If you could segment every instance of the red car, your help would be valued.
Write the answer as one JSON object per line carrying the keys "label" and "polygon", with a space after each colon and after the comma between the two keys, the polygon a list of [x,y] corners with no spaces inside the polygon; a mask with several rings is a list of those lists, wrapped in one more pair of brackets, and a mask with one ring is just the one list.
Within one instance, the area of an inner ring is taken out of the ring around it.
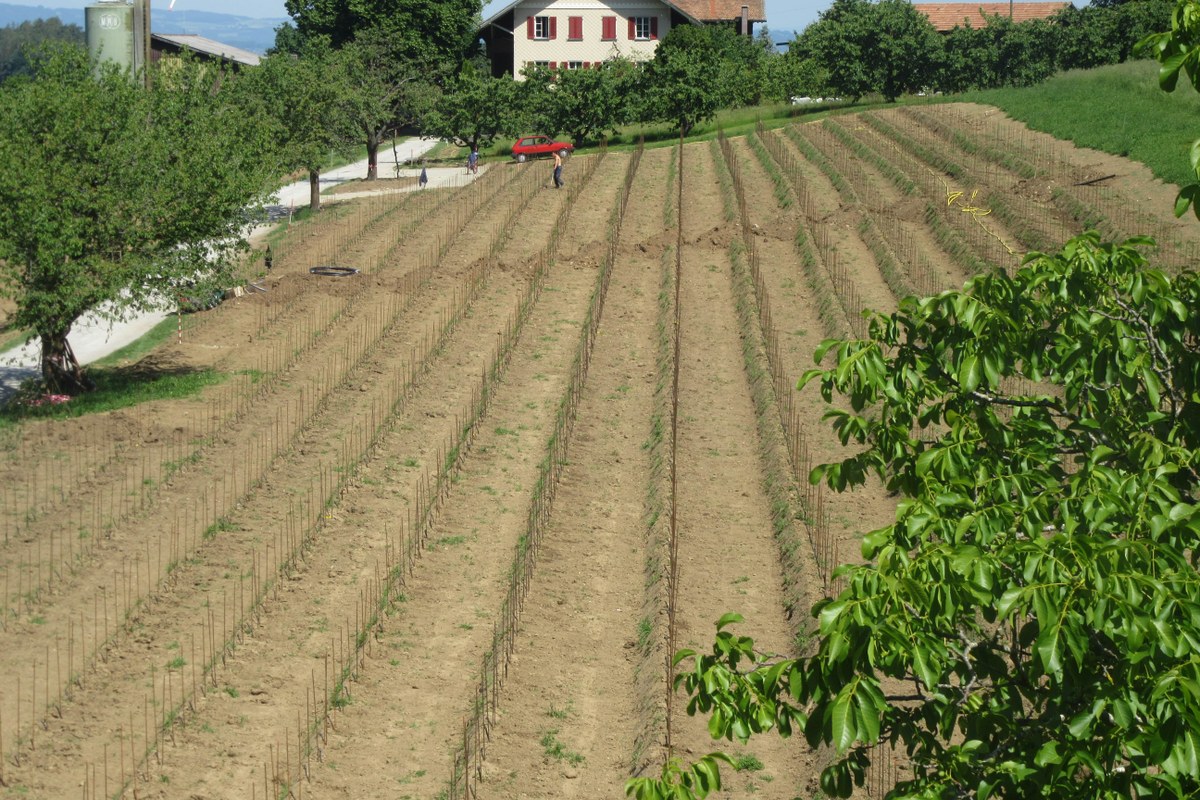
{"label": "red car", "polygon": [[557,152],[564,157],[574,151],[572,143],[554,141],[551,137],[539,135],[522,137],[513,144],[512,151],[514,159],[518,162],[525,162],[527,158],[551,154]]}

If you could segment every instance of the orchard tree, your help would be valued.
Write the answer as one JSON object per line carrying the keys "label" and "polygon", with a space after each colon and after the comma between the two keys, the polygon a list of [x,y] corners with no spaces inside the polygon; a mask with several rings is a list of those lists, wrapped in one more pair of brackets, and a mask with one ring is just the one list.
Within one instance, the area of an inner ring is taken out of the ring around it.
{"label": "orchard tree", "polygon": [[988,16],[985,27],[956,26],[944,39],[944,52],[936,85],[941,90],[951,92],[1007,86],[1028,86],[1042,82],[1054,74],[1059,28],[1043,19],[1016,23],[1004,16]]}
{"label": "orchard tree", "polygon": [[41,371],[48,391],[73,394],[92,388],[66,341],[74,322],[89,311],[114,320],[130,312],[174,303],[174,286],[202,275],[219,287],[247,246],[247,209],[262,203],[274,189],[281,170],[262,122],[233,105],[217,87],[225,76],[211,66],[175,60],[167,72],[154,74],[148,90],[108,63],[94,70],[83,48],[62,45],[35,56],[33,75],[13,78],[0,87],[0,294],[16,303],[13,325],[32,330],[41,343]]}
{"label": "orchard tree", "polygon": [[310,188],[310,209],[315,212],[320,210],[320,172],[332,153],[347,148],[359,135],[360,129],[354,116],[356,97],[349,83],[346,55],[331,50],[320,40],[308,41],[303,55],[276,54],[263,59],[255,69],[246,73],[235,85],[236,94],[249,114],[270,120],[285,171],[303,170],[308,173]]}
{"label": "orchard tree", "polygon": [[482,8],[481,0],[379,0],[375,2],[356,0],[286,0],[285,6],[302,41],[325,37],[335,49],[345,46],[365,31],[376,31],[391,41],[393,53],[400,59],[415,63],[424,69],[436,69],[445,64],[459,64],[475,47],[478,22]]}
{"label": "orchard tree", "polygon": [[[814,651],[799,658],[769,657],[729,629],[740,617],[722,618],[711,654],[679,652],[677,685],[690,695],[688,711],[706,713],[713,737],[744,741],[761,732],[797,733],[834,754],[819,781],[826,794],[845,797],[862,784],[869,764],[892,747],[907,752],[912,771],[887,793],[887,798],[1146,799],[1200,797],[1200,396],[1200,275],[1171,277],[1149,266],[1142,252],[1149,239],[1102,245],[1094,231],[1070,241],[1058,254],[1031,253],[1012,277],[1000,270],[974,278],[960,291],[904,300],[895,314],[873,317],[867,339],[825,342],[814,358],[833,362],[806,374],[800,384],[817,382],[826,400],[846,405],[827,412],[836,432],[855,454],[813,472],[836,491],[859,485],[875,473],[900,499],[894,523],[862,538],[863,563],[838,568],[845,589],[812,609],[818,626]],[[640,798],[703,797],[717,763],[710,758],[688,771],[673,764],[661,780],[634,779],[626,790]],[[679,777],[708,777],[685,787]]]}
{"label": "orchard tree", "polygon": [[766,62],[763,91],[765,100],[769,102],[784,103],[791,102],[792,98],[806,96],[810,97],[824,95],[827,82],[827,74],[811,59],[802,58],[799,53],[789,49],[787,53],[770,55]]}
{"label": "orchard tree", "polygon": [[589,139],[616,132],[620,126],[630,121],[632,114],[628,98],[636,95],[635,88],[640,78],[640,67],[627,58],[612,58],[588,69],[557,69],[535,66],[526,70],[526,88],[532,96],[529,102],[535,127],[539,130],[567,133],[577,147]]}
{"label": "orchard tree", "polygon": [[448,80],[443,90],[431,103],[419,122],[424,133],[453,142],[456,146],[474,149],[490,146],[500,136],[518,136],[524,120],[524,103],[519,85],[507,74],[495,78],[473,62],[465,62],[457,75]]}
{"label": "orchard tree", "polygon": [[836,93],[855,101],[869,93],[878,92],[889,102],[895,101],[900,95],[928,87],[935,76],[942,45],[929,19],[905,0],[836,0],[798,39],[797,43],[802,54],[811,58],[827,73],[830,87]]}
{"label": "orchard tree", "polygon": [[477,50],[477,28],[482,6],[480,0],[382,0],[376,3],[357,0],[286,0],[285,6],[295,23],[277,29],[276,48],[287,47],[298,54],[309,42],[321,41],[346,54],[352,113],[364,133],[368,154],[368,180],[377,177],[377,151],[386,130],[414,123],[434,94],[432,88],[457,72],[461,64]]}
{"label": "orchard tree", "polygon": [[1077,9],[1073,6],[1067,6],[1055,15],[1052,21],[1056,30],[1056,44],[1054,48],[1057,70],[1087,69],[1102,65],[1118,63],[1121,59],[1122,44],[1126,45],[1119,29],[1120,18],[1115,9],[1089,6]]}
{"label": "orchard tree", "polygon": [[656,49],[654,59],[647,63],[642,95],[643,109],[640,116],[646,121],[657,120],[677,125],[682,135],[686,137],[697,123],[713,119],[717,111],[727,106],[727,97],[721,71],[721,65],[711,26],[680,25],[672,28]]}
{"label": "orchard tree", "polygon": [[434,87],[425,72],[414,62],[399,58],[391,41],[379,28],[361,32],[338,53],[346,72],[349,107],[354,120],[365,137],[367,152],[367,181],[374,180],[378,177],[378,151],[387,131],[416,123],[433,93]]}
{"label": "orchard tree", "polygon": [[[721,63],[722,85],[720,89],[726,107],[739,107],[761,104],[766,87],[768,63],[773,54],[774,46],[765,34],[753,37],[740,34],[733,26],[719,26],[710,26],[710,34],[716,57]],[[765,29],[760,33],[767,34]]]}

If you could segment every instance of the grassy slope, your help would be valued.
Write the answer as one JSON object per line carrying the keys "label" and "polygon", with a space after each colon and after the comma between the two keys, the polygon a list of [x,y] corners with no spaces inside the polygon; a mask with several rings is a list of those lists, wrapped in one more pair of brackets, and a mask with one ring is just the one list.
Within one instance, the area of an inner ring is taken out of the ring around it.
{"label": "grassy slope", "polygon": [[1157,62],[1140,61],[1094,69],[1064,72],[1036,87],[973,92],[954,98],[998,106],[1013,118],[1023,121],[1031,127],[1074,142],[1078,145],[1130,158],[1145,164],[1162,180],[1179,185],[1194,182],[1188,160],[1189,144],[1200,135],[1200,98],[1183,77],[1174,93],[1165,93],[1157,87]]}

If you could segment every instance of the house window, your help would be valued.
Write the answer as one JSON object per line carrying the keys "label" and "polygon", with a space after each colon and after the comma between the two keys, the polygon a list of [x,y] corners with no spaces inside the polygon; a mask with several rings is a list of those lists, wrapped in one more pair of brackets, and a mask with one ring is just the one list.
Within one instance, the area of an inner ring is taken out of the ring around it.
{"label": "house window", "polygon": [[602,18],[602,40],[607,41],[615,41],[617,37],[617,18],[614,16],[606,16]]}
{"label": "house window", "polygon": [[584,68],[584,62],[578,61],[569,61],[565,63],[565,68],[571,70],[576,70]]}
{"label": "house window", "polygon": [[548,16],[527,17],[527,34],[529,39],[540,40],[551,40],[556,38],[556,18]]}
{"label": "house window", "polygon": [[583,17],[579,16],[568,17],[568,39],[577,41],[583,39]]}
{"label": "house window", "polygon": [[646,41],[657,39],[657,17],[631,17],[630,24],[631,38],[638,41]]}

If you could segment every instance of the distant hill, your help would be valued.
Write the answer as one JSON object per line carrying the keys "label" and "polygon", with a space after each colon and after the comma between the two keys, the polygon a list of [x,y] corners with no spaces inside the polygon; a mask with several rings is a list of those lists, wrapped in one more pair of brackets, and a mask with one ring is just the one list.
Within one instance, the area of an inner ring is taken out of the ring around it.
{"label": "distant hill", "polygon": [[[165,12],[156,10],[152,15],[151,26],[154,33],[169,34],[195,34],[261,54],[274,44],[276,28],[289,18],[262,19],[194,10],[180,10]],[[83,9],[74,8],[51,8],[40,6],[21,6],[0,2],[0,27],[19,24],[24,21],[57,17],[65,24],[73,24],[83,28],[85,24]]]}

